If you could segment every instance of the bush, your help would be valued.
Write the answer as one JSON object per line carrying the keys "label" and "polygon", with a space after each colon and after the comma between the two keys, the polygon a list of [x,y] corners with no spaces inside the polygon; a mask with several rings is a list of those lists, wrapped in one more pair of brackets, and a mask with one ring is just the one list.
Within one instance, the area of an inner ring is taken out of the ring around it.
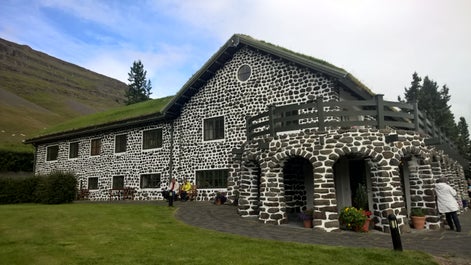
{"label": "bush", "polygon": [[5,171],[11,171],[15,172],[22,171],[31,172],[33,171],[34,155],[32,152],[17,152],[4,150],[0,150],[0,171],[4,172]]}
{"label": "bush", "polygon": [[72,202],[75,199],[77,190],[77,180],[74,174],[70,173],[58,172],[54,172],[41,179],[36,189],[35,194],[37,202],[41,203],[50,204],[56,204]]}
{"label": "bush", "polygon": [[15,178],[10,177],[6,178],[0,178],[0,204],[23,203],[27,203],[37,201],[34,194],[39,182],[40,182],[40,178],[36,177],[20,178]]}

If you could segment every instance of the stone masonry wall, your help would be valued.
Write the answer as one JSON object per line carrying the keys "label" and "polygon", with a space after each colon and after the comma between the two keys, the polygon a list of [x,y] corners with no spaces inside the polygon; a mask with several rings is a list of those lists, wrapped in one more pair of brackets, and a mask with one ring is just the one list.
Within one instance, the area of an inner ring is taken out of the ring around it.
{"label": "stone masonry wall", "polygon": [[[407,231],[408,221],[399,174],[399,165],[402,157],[410,154],[425,158],[424,161],[429,161],[430,151],[424,144],[422,136],[413,132],[396,130],[356,129],[348,130],[330,130],[326,132],[321,132],[310,130],[273,137],[268,137],[264,140],[270,145],[267,149],[260,148],[259,142],[255,141],[247,145],[242,160],[257,160],[261,168],[260,203],[254,201],[255,196],[253,186],[250,180],[251,175],[241,175],[239,211],[242,216],[249,216],[258,212],[259,220],[265,223],[280,224],[286,222],[286,202],[284,196],[284,190],[282,170],[284,162],[289,158],[298,156],[306,159],[311,162],[314,169],[314,207],[315,211],[314,226],[327,231],[339,230],[337,202],[336,202],[333,166],[340,157],[350,154],[360,154],[366,158],[370,158],[372,162],[371,171],[371,178],[373,189],[373,215],[376,229],[387,232],[389,228],[387,216],[392,213],[396,214],[400,228]],[[437,223],[437,215],[433,212],[434,206],[432,191],[434,182],[430,164],[424,164],[411,171],[411,186],[412,206],[430,209],[428,219],[430,225]],[[385,136],[390,134],[398,134],[399,141],[394,143],[385,143]],[[241,173],[245,174],[252,169],[242,164]]]}

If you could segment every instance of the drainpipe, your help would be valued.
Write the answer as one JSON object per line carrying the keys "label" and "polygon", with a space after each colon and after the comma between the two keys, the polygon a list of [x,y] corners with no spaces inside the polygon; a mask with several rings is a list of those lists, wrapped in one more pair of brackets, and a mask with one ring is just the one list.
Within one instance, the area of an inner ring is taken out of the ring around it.
{"label": "drainpipe", "polygon": [[174,151],[173,153],[174,145],[174,122],[172,119],[170,126],[170,152],[169,169],[169,179],[172,179],[173,175],[173,157]]}

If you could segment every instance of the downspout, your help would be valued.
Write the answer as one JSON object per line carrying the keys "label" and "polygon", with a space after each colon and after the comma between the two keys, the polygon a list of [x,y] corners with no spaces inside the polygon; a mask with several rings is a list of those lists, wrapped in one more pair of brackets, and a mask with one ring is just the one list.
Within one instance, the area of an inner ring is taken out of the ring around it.
{"label": "downspout", "polygon": [[173,158],[174,140],[174,121],[173,119],[170,123],[170,154],[169,167],[169,182],[172,178],[173,174]]}

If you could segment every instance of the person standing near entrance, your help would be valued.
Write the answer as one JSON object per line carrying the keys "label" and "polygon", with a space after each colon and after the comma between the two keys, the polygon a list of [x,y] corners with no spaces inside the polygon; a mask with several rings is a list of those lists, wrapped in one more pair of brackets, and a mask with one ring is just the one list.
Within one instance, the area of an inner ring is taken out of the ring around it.
{"label": "person standing near entrance", "polygon": [[169,207],[173,207],[173,202],[175,198],[176,194],[179,190],[179,184],[173,176],[172,178],[169,187],[169,192],[168,205]]}
{"label": "person standing near entrance", "polygon": [[456,232],[461,232],[461,226],[458,218],[457,211],[459,211],[459,206],[456,198],[457,192],[449,185],[445,182],[447,181],[445,177],[443,177],[439,179],[438,178],[435,188],[436,201],[437,203],[439,213],[445,214],[446,220],[452,231],[456,227]]}

